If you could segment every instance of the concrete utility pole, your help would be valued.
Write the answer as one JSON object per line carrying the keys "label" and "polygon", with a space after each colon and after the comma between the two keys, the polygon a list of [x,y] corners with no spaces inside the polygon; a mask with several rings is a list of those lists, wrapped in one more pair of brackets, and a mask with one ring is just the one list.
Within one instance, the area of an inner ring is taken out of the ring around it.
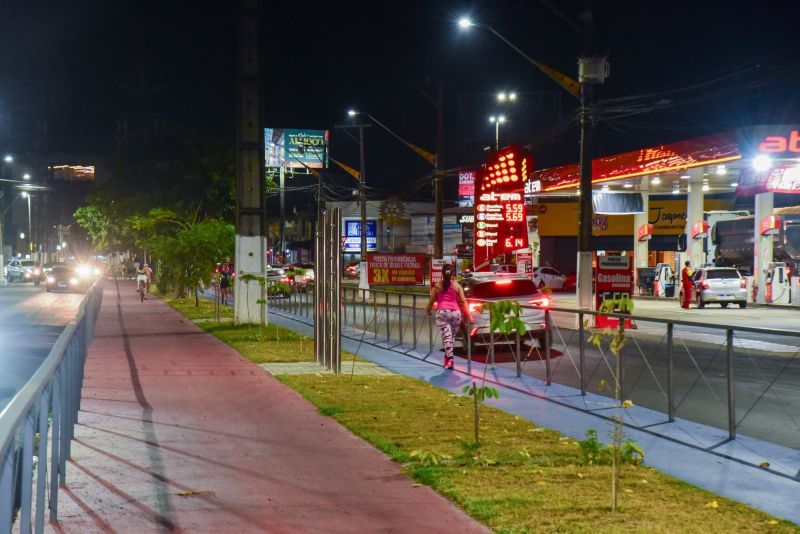
{"label": "concrete utility pole", "polygon": [[263,302],[263,288],[256,282],[242,281],[242,275],[264,276],[266,270],[265,207],[265,192],[263,134],[261,127],[259,99],[258,0],[242,0],[239,22],[239,35],[237,95],[237,193],[235,259],[236,277],[235,322],[240,323],[250,323],[265,320],[266,308],[259,301]]}
{"label": "concrete utility pole", "polygon": [[443,210],[442,206],[443,194],[443,175],[441,174],[444,169],[444,146],[445,142],[444,125],[444,88],[442,82],[439,82],[438,89],[437,116],[437,137],[435,167],[434,204],[434,217],[435,221],[434,236],[434,258],[443,258]]}

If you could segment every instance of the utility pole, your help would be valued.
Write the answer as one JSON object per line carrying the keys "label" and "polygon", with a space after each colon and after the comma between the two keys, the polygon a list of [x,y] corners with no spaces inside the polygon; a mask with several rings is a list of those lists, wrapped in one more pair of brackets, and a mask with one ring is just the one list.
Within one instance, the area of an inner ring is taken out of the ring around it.
{"label": "utility pole", "polygon": [[361,259],[359,287],[363,289],[369,289],[368,276],[367,248],[368,234],[367,228],[366,205],[365,178],[366,178],[365,167],[364,127],[365,126],[359,124],[360,165],[359,195],[360,205],[360,255]]}
{"label": "utility pole", "polygon": [[235,258],[236,278],[235,320],[238,324],[266,320],[263,291],[260,284],[249,281],[243,275],[263,276],[266,269],[265,212],[265,191],[263,135],[259,101],[259,70],[258,0],[241,0],[241,9],[239,15],[239,27],[237,93],[237,189]]}
{"label": "utility pole", "polygon": [[434,217],[435,221],[434,236],[434,258],[443,258],[443,210],[442,206],[443,196],[443,188],[444,152],[445,137],[444,132],[444,89],[443,84],[440,80],[438,87],[437,118],[437,137],[434,186]]}

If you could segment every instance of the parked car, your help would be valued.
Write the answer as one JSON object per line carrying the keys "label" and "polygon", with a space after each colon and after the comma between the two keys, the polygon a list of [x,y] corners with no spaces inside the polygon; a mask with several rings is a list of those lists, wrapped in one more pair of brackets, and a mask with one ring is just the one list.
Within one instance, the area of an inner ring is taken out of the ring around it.
{"label": "parked car", "polygon": [[5,275],[9,283],[16,281],[34,282],[35,285],[38,285],[42,279],[42,268],[33,260],[21,259],[9,260],[5,268]]}
{"label": "parked car", "polygon": [[533,267],[532,281],[539,290],[546,287],[555,290],[565,290],[567,285],[567,276],[552,267]]}
{"label": "parked car", "polygon": [[88,290],[93,281],[88,277],[82,277],[73,269],[65,265],[54,266],[45,278],[47,292],[58,291],[80,291],[84,292]]}
{"label": "parked car", "polygon": [[[545,310],[551,306],[550,298],[539,290],[531,279],[525,275],[479,272],[467,274],[461,282],[468,302],[468,307],[471,318],[468,335],[472,338],[472,345],[489,345],[489,311],[480,311],[482,303],[503,300],[515,300],[524,305],[519,316],[526,324],[530,337],[526,336],[526,340],[541,348],[545,347]],[[495,334],[495,343],[513,343],[515,338],[506,338],[501,335]]]}
{"label": "parked car", "polygon": [[702,308],[708,303],[719,303],[723,308],[727,308],[730,303],[738,304],[740,308],[745,308],[747,304],[746,280],[737,269],[726,267],[703,267],[695,271],[692,278],[695,288],[695,300],[698,308]]}

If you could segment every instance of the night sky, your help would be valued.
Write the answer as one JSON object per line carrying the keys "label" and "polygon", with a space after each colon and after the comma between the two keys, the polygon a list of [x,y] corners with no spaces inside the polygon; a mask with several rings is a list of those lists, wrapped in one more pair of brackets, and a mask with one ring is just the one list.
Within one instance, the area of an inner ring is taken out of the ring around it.
{"label": "night sky", "polygon": [[[447,167],[476,162],[495,134],[485,117],[496,108],[492,94],[503,89],[532,94],[529,101],[508,110],[507,141],[531,144],[538,168],[577,160],[577,127],[572,119],[578,103],[493,36],[481,30],[460,31],[455,22],[463,13],[489,24],[530,55],[573,77],[580,48],[580,36],[547,5],[574,21],[585,3],[532,0],[487,2],[386,2],[382,1],[264,2],[262,19],[264,120],[270,126],[325,128],[347,122],[346,110],[352,106],[370,112],[409,140],[431,150],[435,147],[435,109],[422,91],[434,96],[439,80],[446,85]],[[0,10],[0,150],[29,151],[37,124],[47,123],[49,151],[106,155],[112,151],[116,121],[139,114],[161,118],[172,130],[192,130],[233,145],[236,31],[235,1],[196,1],[4,0]],[[720,131],[757,122],[800,123],[800,2],[595,1],[593,6],[596,50],[609,56],[612,76],[598,92],[601,99],[636,98],[607,103],[611,111],[598,128],[599,153],[603,154]],[[367,133],[367,180],[375,188],[397,189],[397,183],[414,181],[429,171],[426,163],[374,126]],[[333,134],[332,155],[357,167],[357,147],[348,137]]]}

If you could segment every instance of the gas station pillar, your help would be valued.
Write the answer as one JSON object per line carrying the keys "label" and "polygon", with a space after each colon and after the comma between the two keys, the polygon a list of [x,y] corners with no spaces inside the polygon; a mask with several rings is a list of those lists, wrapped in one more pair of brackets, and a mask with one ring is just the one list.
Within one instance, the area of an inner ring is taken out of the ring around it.
{"label": "gas station pillar", "polygon": [[640,184],[640,192],[643,203],[643,212],[634,214],[633,242],[634,264],[635,269],[646,267],[648,266],[649,250],[648,240],[638,241],[638,231],[641,226],[648,223],[649,215],[649,177],[642,177]]}
{"label": "gas station pillar", "polygon": [[[705,254],[703,248],[703,239],[692,239],[692,224],[703,221],[704,213],[704,205],[703,176],[702,171],[691,173],[689,180],[687,199],[687,216],[685,230],[687,242],[686,260],[691,261],[691,267],[693,271],[701,266],[705,261]],[[678,271],[684,267],[682,263],[678,267]]]}
{"label": "gas station pillar", "polygon": [[768,192],[755,194],[754,238],[753,284],[758,287],[756,298],[757,303],[765,303],[766,289],[765,284],[768,267],[773,259],[773,235],[767,235],[762,236],[760,230],[760,223],[763,218],[772,215],[774,204],[774,193]]}

